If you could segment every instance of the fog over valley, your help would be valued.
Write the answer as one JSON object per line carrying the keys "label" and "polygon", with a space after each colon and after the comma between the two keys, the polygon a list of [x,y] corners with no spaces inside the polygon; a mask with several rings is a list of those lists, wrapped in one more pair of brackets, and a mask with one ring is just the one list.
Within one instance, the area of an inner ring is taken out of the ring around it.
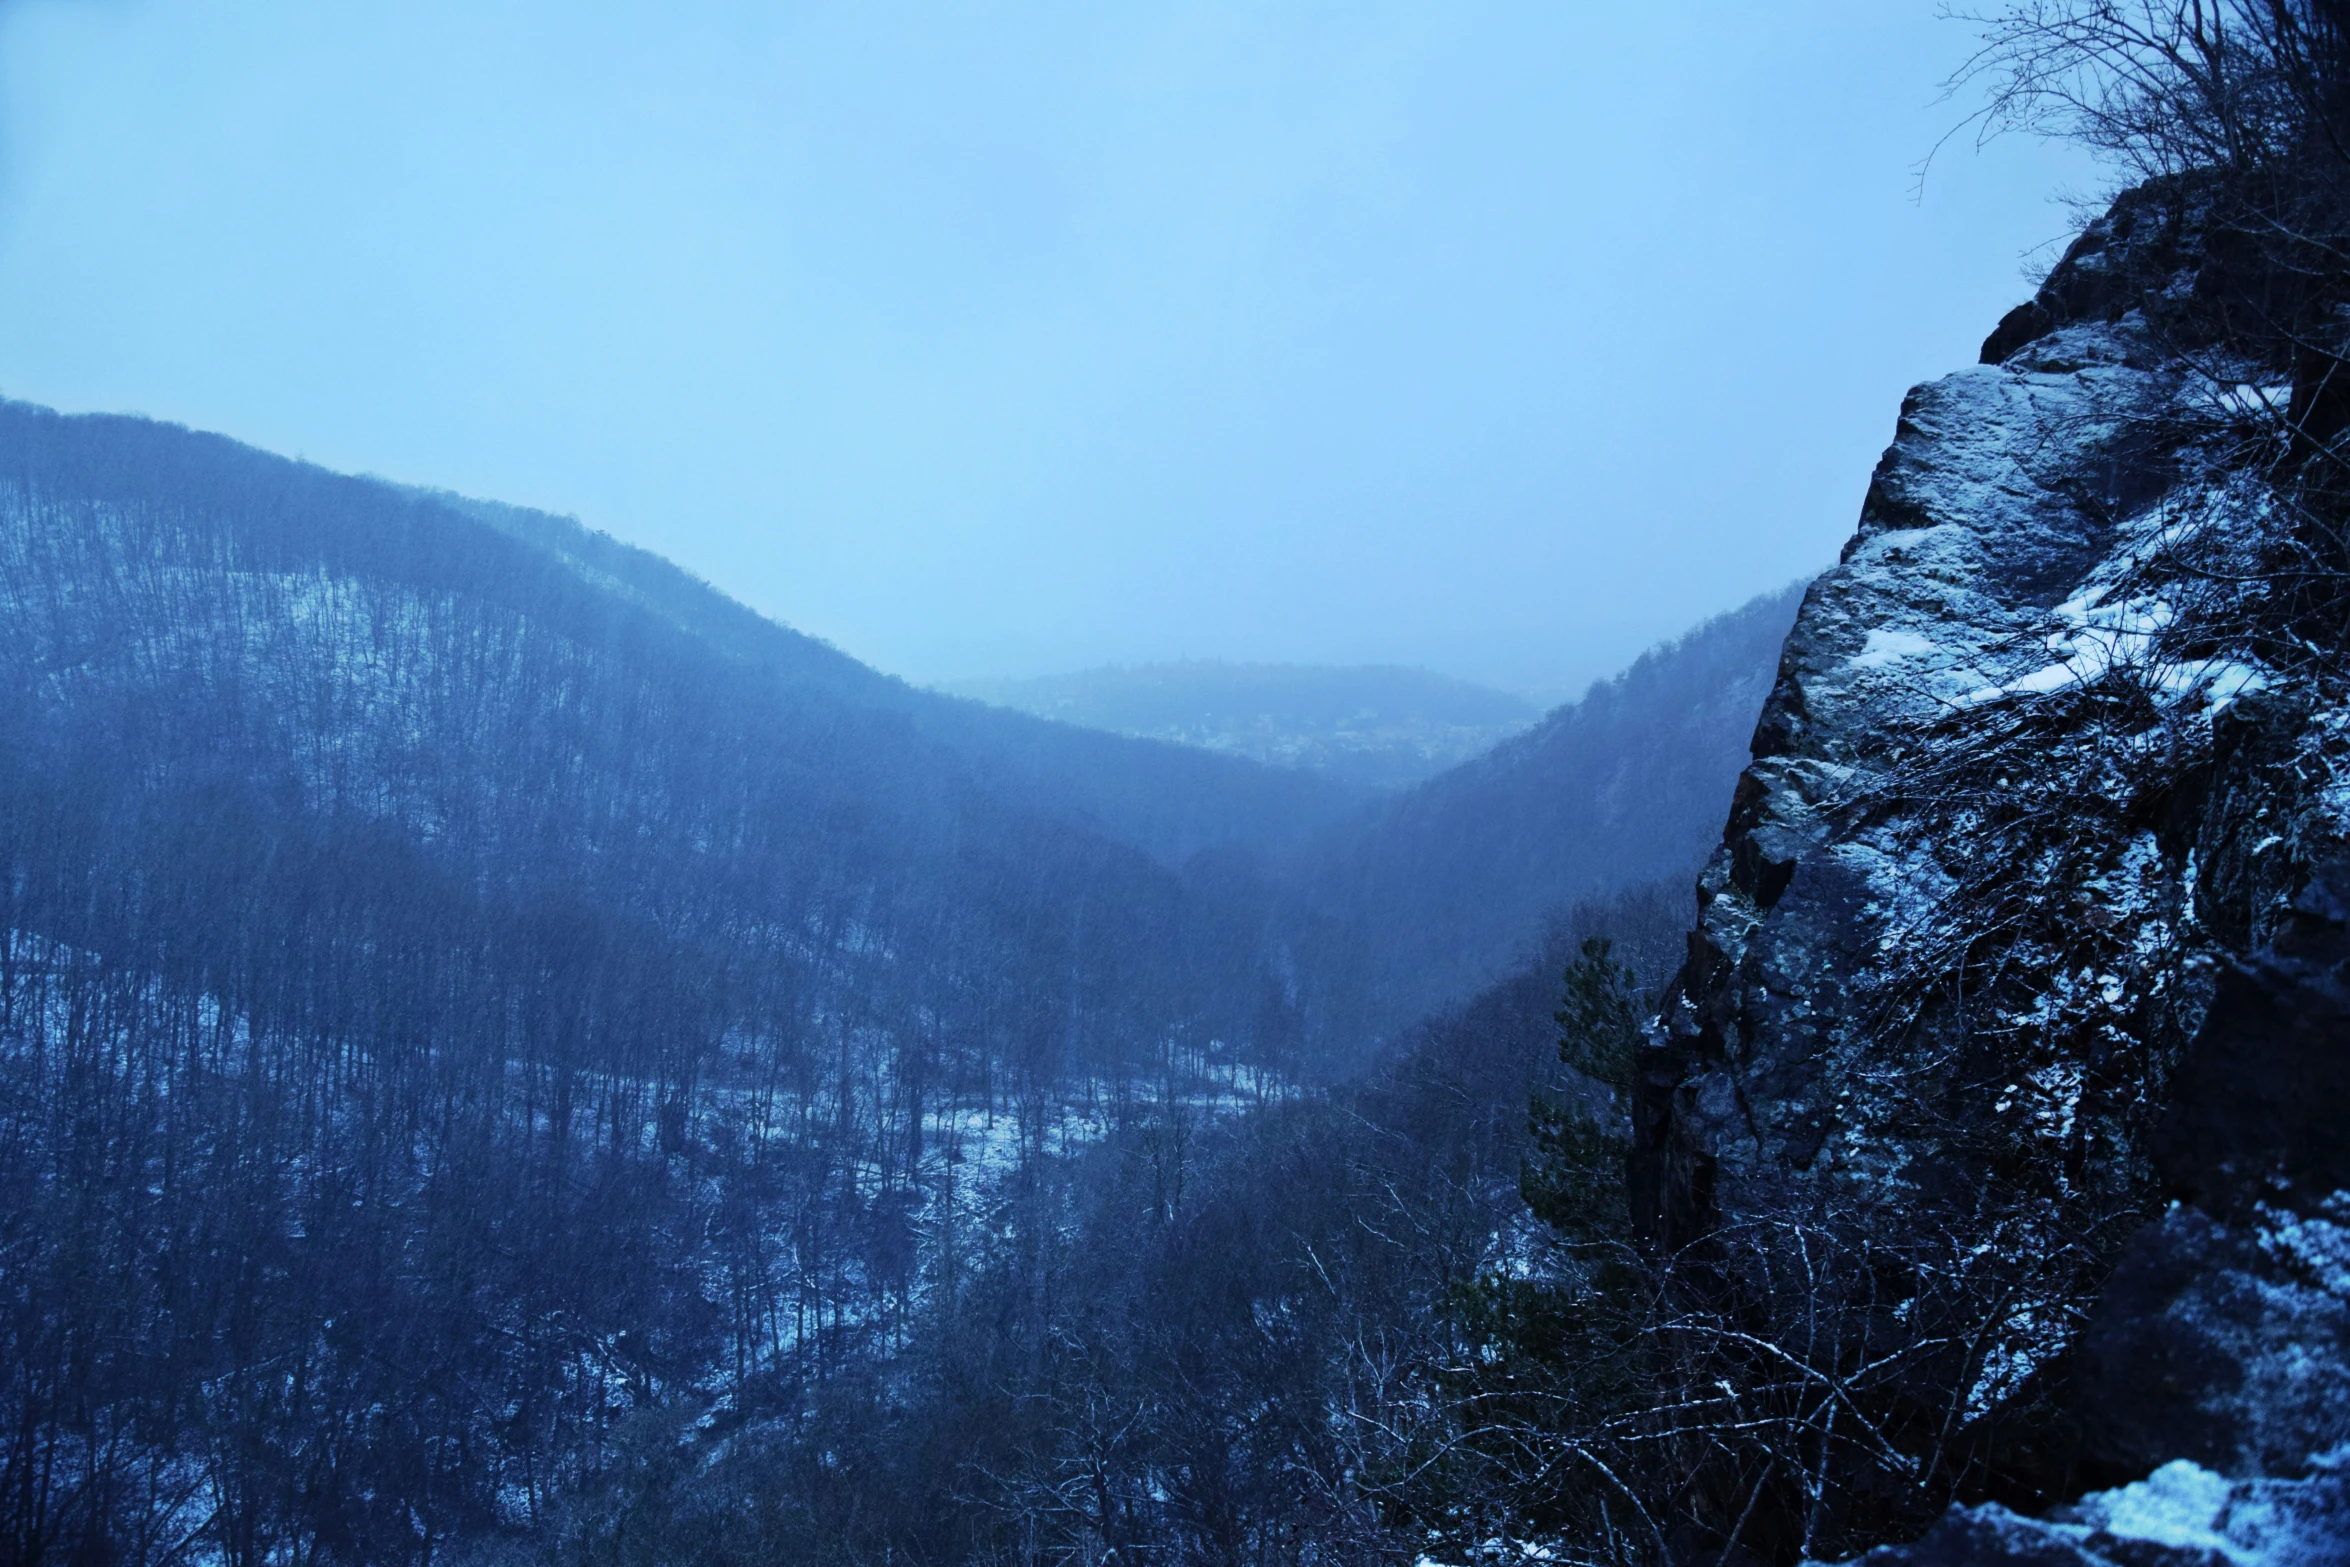
{"label": "fog over valley", "polygon": [[2350,1567],[2350,150],[2350,0],[1667,0],[1652,6],[1173,5],[596,1],[0,0],[0,1567]]}
{"label": "fog over valley", "polygon": [[2049,193],[2089,178],[2083,159],[2021,137],[1917,166],[1957,118],[1938,86],[1971,45],[1922,1],[1805,0],[1788,15],[1710,0],[1571,12],[1510,3],[1267,7],[1213,0],[1152,12],[1044,1],[1000,13],[916,0],[848,9],[738,0],[572,6],[525,0],[329,12],[291,0],[10,0],[0,13],[0,298],[0,391],[56,408],[155,415],[328,465],[566,513],[675,561],[761,612],[919,684],[1194,660],[1418,667],[1559,702],[1704,618],[1832,560],[1903,389],[1961,359],[2075,226]]}

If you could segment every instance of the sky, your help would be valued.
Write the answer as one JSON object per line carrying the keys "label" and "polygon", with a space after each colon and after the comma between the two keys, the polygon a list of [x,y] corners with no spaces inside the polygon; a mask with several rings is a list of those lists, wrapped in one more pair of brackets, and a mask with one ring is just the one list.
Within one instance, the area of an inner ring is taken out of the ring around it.
{"label": "sky", "polygon": [[757,609],[914,681],[1028,675],[1176,657],[1415,664],[1527,692],[1562,695],[1709,615],[1833,562],[1908,385],[1960,368],[2067,235],[2096,175],[2062,147],[1960,138],[1917,170],[1967,108],[1939,91],[1970,41],[1927,0],[994,0],[396,0],[8,0],[0,6],[0,394],[66,409],[148,413],[331,466],[559,511],[671,558]]}

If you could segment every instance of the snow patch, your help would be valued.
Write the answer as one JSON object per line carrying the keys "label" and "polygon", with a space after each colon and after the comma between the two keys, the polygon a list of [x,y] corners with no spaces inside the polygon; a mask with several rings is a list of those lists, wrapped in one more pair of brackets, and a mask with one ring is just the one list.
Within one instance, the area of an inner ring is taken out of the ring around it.
{"label": "snow patch", "polygon": [[2227,1479],[2183,1458],[2164,1465],[2145,1480],[2084,1499],[2078,1508],[2080,1523],[2117,1540],[2141,1541],[2178,1549],[2208,1551],[2249,1567],[2256,1559],[2220,1531],[2233,1488]]}
{"label": "snow patch", "polygon": [[1892,628],[1877,628],[1869,631],[1862,651],[1849,661],[1851,668],[1884,670],[1913,657],[1932,654],[1940,650],[1937,643],[1915,632]]}
{"label": "snow patch", "polygon": [[2240,661],[2215,657],[2166,662],[2159,655],[2157,638],[2178,618],[2174,605],[2152,596],[2109,601],[2110,587],[2099,585],[2087,588],[2052,611],[2059,628],[2042,639],[2053,661],[2004,682],[1983,686],[1966,695],[1957,705],[1971,706],[2009,696],[2045,694],[2101,678],[2118,670],[2138,674],[2168,698],[2202,697],[2207,714],[2268,684],[2264,672]]}

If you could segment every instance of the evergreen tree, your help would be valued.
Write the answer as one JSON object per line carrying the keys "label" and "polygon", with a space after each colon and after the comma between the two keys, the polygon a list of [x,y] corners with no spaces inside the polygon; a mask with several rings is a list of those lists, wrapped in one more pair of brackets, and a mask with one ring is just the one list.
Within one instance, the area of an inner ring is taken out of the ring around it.
{"label": "evergreen tree", "polygon": [[1568,1239],[1585,1242],[1618,1240],[1626,1233],[1625,1162],[1630,1152],[1628,1099],[1643,1013],[1632,970],[1614,958],[1608,938],[1594,937],[1584,941],[1579,958],[1566,967],[1561,1008],[1556,1013],[1559,1059],[1577,1078],[1559,1093],[1535,1095],[1530,1110],[1531,1144],[1521,1172],[1520,1190],[1533,1214]]}

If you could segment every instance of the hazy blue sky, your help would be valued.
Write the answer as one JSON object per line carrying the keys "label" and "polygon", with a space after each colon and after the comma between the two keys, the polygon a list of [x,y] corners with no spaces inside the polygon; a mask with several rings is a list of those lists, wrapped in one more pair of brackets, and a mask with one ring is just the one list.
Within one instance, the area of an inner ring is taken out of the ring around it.
{"label": "hazy blue sky", "polygon": [[1914,202],[1912,168],[1957,114],[1935,91],[1968,42],[1927,0],[1513,0],[794,4],[783,0],[18,0],[0,8],[0,392],[62,407],[149,412],[322,462],[564,511],[672,557],[760,609],[912,679],[1017,674],[1173,656],[1409,662],[1528,689],[1572,686],[1698,618],[1833,560],[1907,384],[1967,363],[1999,313],[2023,295],[2022,254],[2068,227],[2051,195],[2083,171],[2028,141],[1947,152]]}

